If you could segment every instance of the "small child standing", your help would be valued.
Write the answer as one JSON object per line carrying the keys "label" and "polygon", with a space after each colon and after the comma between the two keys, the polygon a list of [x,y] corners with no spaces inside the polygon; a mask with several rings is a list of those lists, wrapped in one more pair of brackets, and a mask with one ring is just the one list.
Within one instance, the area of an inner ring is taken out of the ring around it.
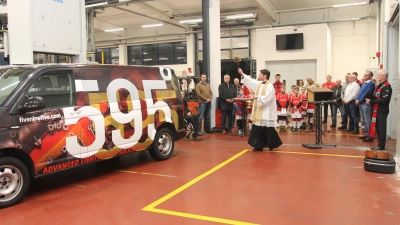
{"label": "small child standing", "polygon": [[[248,108],[247,109],[247,122],[249,131],[251,130],[252,126],[252,119],[251,121],[252,113],[252,107]],[[250,94],[246,95],[246,97],[244,98],[253,99],[255,93],[252,91],[250,91]]]}
{"label": "small child standing", "polygon": [[[236,113],[236,126],[238,127],[238,131],[239,135],[245,134],[243,128],[244,130],[243,123],[244,125],[243,117],[243,113],[247,113],[245,112],[243,112],[243,104],[247,104],[245,102],[241,101],[235,101],[234,105]],[[235,98],[245,98],[244,91],[244,89],[243,88],[239,88],[239,95]]]}
{"label": "small child standing", "polygon": [[307,111],[308,101],[307,103],[308,97],[307,92],[305,87],[300,87],[300,93],[302,96],[302,102],[301,106],[302,112],[302,117],[301,124],[302,124],[300,128],[302,129],[306,129],[306,125],[305,121],[307,116]]}
{"label": "small child standing", "polygon": [[293,122],[292,128],[292,132],[298,131],[296,132],[301,132],[300,128],[301,124],[300,122],[302,117],[301,109],[302,99],[302,95],[299,94],[299,89],[296,85],[296,87],[294,87],[293,94],[290,98],[290,105],[292,106],[291,115]]}
{"label": "small child standing", "polygon": [[285,128],[287,116],[287,110],[289,99],[289,95],[284,91],[286,91],[285,86],[281,86],[281,92],[277,94],[277,101],[276,99],[277,107],[277,112],[279,124],[280,129],[278,130],[281,132],[287,131],[286,130]]}

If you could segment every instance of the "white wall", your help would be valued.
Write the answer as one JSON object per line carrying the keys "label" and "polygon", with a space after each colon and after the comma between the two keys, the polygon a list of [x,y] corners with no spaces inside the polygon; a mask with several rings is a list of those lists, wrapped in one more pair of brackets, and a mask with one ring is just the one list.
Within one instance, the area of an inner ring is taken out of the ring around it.
{"label": "white wall", "polygon": [[366,68],[378,68],[378,63],[377,58],[374,59],[377,50],[376,45],[376,21],[372,20],[366,20],[364,21],[335,23],[329,24],[329,26],[333,39],[333,57],[332,64],[333,72],[332,74],[334,79],[339,78],[343,81],[346,73],[351,72],[357,72],[359,75],[358,79],[361,79],[363,74],[366,70]]}
{"label": "white wall", "polygon": [[[256,47],[257,70],[263,69],[265,62],[269,61],[292,60],[317,60],[317,76],[316,81],[321,83],[325,81],[325,77],[330,69],[328,69],[328,45],[327,41],[328,39],[327,35],[329,35],[328,28],[325,24],[319,24],[315,25],[310,25],[294,27],[284,27],[274,28],[258,29],[256,32]],[[304,39],[304,49],[277,51],[276,48],[276,35],[294,33],[294,29],[297,29],[296,33],[303,33]],[[307,74],[299,75],[298,79],[306,79]],[[285,78],[285,74],[281,74],[283,80]]]}

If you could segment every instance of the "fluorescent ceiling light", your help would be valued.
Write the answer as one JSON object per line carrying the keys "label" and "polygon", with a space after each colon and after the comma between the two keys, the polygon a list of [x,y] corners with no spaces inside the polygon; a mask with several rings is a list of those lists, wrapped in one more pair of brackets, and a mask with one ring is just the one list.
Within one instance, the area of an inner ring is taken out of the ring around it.
{"label": "fluorescent ceiling light", "polygon": [[124,28],[117,28],[113,29],[105,30],[105,32],[109,32],[120,31],[124,30]]}
{"label": "fluorescent ceiling light", "polygon": [[202,22],[202,18],[197,18],[199,19],[193,19],[183,20],[178,23],[193,23]]}
{"label": "fluorescent ceiling light", "polygon": [[98,6],[104,5],[109,3],[107,2],[100,2],[102,3],[98,3],[87,5],[84,7],[86,8]]}
{"label": "fluorescent ceiling light", "polygon": [[163,26],[163,24],[161,23],[157,24],[152,24],[146,25],[142,25],[142,28],[152,27]]}
{"label": "fluorescent ceiling light", "polygon": [[254,13],[245,13],[247,14],[243,14],[231,15],[225,17],[228,19],[232,19],[245,18],[249,18],[254,17]]}
{"label": "fluorescent ceiling light", "polygon": [[368,3],[366,2],[358,2],[356,3],[342,4],[334,5],[331,7],[344,7],[351,6],[364,5]]}

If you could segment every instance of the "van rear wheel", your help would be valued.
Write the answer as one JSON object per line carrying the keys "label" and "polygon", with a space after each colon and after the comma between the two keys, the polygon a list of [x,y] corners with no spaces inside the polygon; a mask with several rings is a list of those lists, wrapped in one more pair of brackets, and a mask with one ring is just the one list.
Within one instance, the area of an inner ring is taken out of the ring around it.
{"label": "van rear wheel", "polygon": [[165,160],[169,158],[172,154],[174,149],[174,140],[172,132],[168,129],[166,128],[162,128],[156,133],[155,138],[153,143],[153,147],[148,150],[151,157],[157,160]]}
{"label": "van rear wheel", "polygon": [[30,181],[30,178],[28,170],[24,164],[20,160],[10,157],[2,157],[0,160],[0,208],[4,208],[15,204],[21,201],[26,193],[28,189]]}

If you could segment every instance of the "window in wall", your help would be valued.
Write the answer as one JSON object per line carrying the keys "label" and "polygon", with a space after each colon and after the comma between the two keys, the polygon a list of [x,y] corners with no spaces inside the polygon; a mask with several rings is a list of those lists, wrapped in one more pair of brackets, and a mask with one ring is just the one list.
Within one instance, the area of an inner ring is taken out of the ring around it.
{"label": "window in wall", "polygon": [[[248,28],[241,30],[221,31],[220,47],[221,49],[221,59],[232,59],[237,56],[241,58],[246,58],[250,56],[250,36]],[[197,42],[196,48],[197,55],[196,53],[197,59],[195,60],[203,60],[203,42],[201,32],[196,34]]]}
{"label": "window in wall", "polygon": [[170,64],[174,62],[174,57],[173,53],[174,51],[174,47],[173,43],[167,43],[163,44],[159,44],[158,46],[159,54],[159,64]]}
{"label": "window in wall", "polygon": [[141,65],[143,64],[142,57],[142,46],[130,46],[132,47],[128,47],[128,64],[131,65]]}
{"label": "window in wall", "polygon": [[185,42],[181,42],[183,43],[174,43],[175,59],[174,58],[175,63],[179,63],[177,64],[183,63],[181,64],[187,63],[187,43]]}
{"label": "window in wall", "polygon": [[100,64],[119,64],[119,49],[117,48],[107,48],[105,49],[96,49],[95,57],[95,61],[99,63]]}
{"label": "window in wall", "polygon": [[119,64],[119,48],[113,48],[115,49],[110,49],[111,63],[114,64]]}
{"label": "window in wall", "polygon": [[187,62],[187,42],[179,42],[177,43],[167,43],[155,44],[139,46],[132,46],[128,47],[128,65],[154,65],[177,64],[182,64]]}

